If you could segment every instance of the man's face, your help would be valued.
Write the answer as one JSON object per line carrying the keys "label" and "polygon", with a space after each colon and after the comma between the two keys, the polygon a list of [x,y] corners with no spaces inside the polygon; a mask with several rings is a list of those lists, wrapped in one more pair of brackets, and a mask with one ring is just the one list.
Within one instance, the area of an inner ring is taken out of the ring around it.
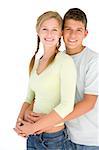
{"label": "man's face", "polygon": [[63,37],[65,44],[65,45],[68,51],[69,50],[78,51],[79,49],[80,47],[81,49],[83,39],[85,38],[88,32],[87,33],[87,29],[86,31],[85,28],[84,24],[80,21],[77,21],[72,19],[69,19],[65,21],[63,32]]}

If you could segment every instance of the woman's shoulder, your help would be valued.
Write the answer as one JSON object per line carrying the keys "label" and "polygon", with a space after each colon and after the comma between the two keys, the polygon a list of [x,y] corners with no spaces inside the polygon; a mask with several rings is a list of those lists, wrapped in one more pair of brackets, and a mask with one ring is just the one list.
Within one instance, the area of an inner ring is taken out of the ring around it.
{"label": "woman's shoulder", "polygon": [[57,58],[57,62],[62,66],[64,66],[67,67],[65,66],[69,67],[67,66],[71,67],[75,67],[75,64],[71,56],[70,56],[64,52],[59,52],[57,56],[59,56]]}
{"label": "woman's shoulder", "polygon": [[61,51],[61,53],[60,51],[57,55],[57,59],[59,59],[60,61],[64,60],[62,61],[66,60],[64,61],[68,60],[72,60],[72,57],[67,54],[66,53]]}
{"label": "woman's shoulder", "polygon": [[37,67],[39,62],[39,59],[36,59],[33,66],[31,73],[32,74],[33,74]]}

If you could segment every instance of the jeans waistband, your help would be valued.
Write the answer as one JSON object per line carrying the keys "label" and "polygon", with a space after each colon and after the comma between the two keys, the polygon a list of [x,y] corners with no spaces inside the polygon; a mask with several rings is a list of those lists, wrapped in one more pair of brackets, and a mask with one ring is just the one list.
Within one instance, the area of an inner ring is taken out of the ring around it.
{"label": "jeans waistband", "polygon": [[57,132],[51,133],[43,133],[38,136],[42,137],[43,136],[45,138],[50,138],[57,137],[63,135],[67,138],[68,137],[67,132],[66,125],[65,128]]}

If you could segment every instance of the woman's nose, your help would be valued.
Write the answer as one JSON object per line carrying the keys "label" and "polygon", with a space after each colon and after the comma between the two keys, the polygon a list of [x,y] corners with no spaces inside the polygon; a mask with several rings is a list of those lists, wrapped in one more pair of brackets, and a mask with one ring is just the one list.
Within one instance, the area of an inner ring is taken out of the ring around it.
{"label": "woman's nose", "polygon": [[48,31],[47,34],[48,37],[51,37],[52,35],[52,31]]}

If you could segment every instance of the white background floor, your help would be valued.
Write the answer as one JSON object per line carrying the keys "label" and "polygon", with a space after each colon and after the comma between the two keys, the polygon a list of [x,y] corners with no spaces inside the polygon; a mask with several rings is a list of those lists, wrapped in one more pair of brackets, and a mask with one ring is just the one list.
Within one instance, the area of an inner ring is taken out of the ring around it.
{"label": "white background floor", "polygon": [[40,0],[36,0],[36,2],[33,0],[0,0],[0,150],[25,150],[25,139],[24,139],[20,137],[13,131],[13,127],[15,126],[16,119],[22,103],[23,102],[26,95],[27,86],[28,80],[28,66],[30,59],[32,56],[33,50],[35,50],[36,46],[35,22],[38,16],[42,13],[49,10],[53,10],[57,11],[63,16],[64,14],[69,8],[78,7],[85,11],[87,15],[88,19],[88,24],[89,34],[85,42],[89,47],[95,51],[99,52],[99,44],[98,46],[99,40],[99,8],[98,1],[96,0]]}

